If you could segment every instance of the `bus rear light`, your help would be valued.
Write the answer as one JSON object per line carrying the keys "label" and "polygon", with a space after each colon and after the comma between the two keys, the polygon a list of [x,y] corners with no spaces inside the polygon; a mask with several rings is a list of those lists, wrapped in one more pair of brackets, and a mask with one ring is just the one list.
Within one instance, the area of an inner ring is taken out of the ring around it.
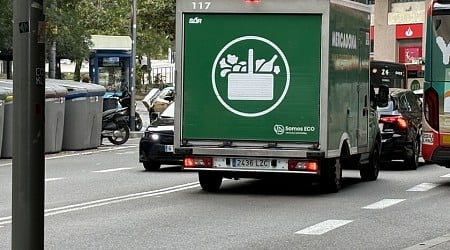
{"label": "bus rear light", "polygon": [[300,170],[312,172],[318,172],[319,168],[318,163],[315,161],[309,161],[293,160],[289,160],[288,163],[288,169],[292,171]]}
{"label": "bus rear light", "polygon": [[209,168],[212,167],[213,163],[212,165],[213,161],[212,158],[206,157],[185,157],[184,161],[184,165],[186,168],[203,167]]}
{"label": "bus rear light", "polygon": [[439,131],[439,102],[438,95],[435,89],[433,88],[429,88],[424,91],[424,106],[423,110],[424,116],[426,121],[433,130]]}

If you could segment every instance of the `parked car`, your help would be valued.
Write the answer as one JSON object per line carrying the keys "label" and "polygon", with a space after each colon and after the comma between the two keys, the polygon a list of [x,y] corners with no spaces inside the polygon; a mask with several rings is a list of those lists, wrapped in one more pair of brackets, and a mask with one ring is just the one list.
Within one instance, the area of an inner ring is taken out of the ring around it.
{"label": "parked car", "polygon": [[161,164],[177,164],[181,165],[183,161],[183,156],[181,155],[174,154],[173,146],[174,126],[174,103],[172,103],[149,125],[145,131],[143,136],[140,140],[139,147],[139,162],[141,162],[146,170],[151,170],[155,171],[160,169]]}
{"label": "parked car", "polygon": [[155,98],[151,101],[149,106],[148,108],[149,114],[162,112],[163,111],[174,101],[174,93],[175,95],[174,87],[167,87],[163,89],[162,89],[156,98]]}
{"label": "parked car", "polygon": [[146,107],[148,111],[150,110],[150,106],[153,101],[157,98],[161,91],[160,89],[156,88],[152,88],[144,98],[142,101],[145,107]]}
{"label": "parked car", "polygon": [[389,101],[385,105],[376,107],[380,117],[379,121],[382,138],[381,162],[399,162],[409,169],[417,169],[421,146],[422,110],[421,103],[418,96],[413,93],[413,91],[406,89],[400,89],[392,88],[389,92]]}

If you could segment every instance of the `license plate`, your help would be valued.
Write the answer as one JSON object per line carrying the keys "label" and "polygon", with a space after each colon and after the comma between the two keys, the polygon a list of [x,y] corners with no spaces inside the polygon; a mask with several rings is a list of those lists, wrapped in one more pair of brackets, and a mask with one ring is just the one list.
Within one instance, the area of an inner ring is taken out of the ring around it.
{"label": "license plate", "polygon": [[167,152],[174,152],[174,148],[173,145],[164,145],[164,151]]}
{"label": "license plate", "polygon": [[235,167],[240,168],[238,167],[247,168],[253,168],[251,167],[258,168],[260,167],[265,168],[270,167],[270,160],[266,159],[247,159],[233,158],[232,161],[232,166]]}

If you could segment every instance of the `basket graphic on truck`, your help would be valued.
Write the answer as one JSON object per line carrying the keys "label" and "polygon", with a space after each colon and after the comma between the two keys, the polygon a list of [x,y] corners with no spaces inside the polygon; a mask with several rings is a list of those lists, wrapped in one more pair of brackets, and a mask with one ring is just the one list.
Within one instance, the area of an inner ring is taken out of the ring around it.
{"label": "basket graphic on truck", "polygon": [[271,59],[267,61],[264,59],[259,59],[254,62],[254,49],[248,49],[248,61],[237,62],[238,57],[228,54],[226,58],[222,58],[220,62],[221,72],[221,77],[228,77],[228,90],[227,95],[229,100],[272,100],[274,95],[274,77],[273,73],[278,74],[280,71],[279,66],[273,66],[278,56],[274,55]]}

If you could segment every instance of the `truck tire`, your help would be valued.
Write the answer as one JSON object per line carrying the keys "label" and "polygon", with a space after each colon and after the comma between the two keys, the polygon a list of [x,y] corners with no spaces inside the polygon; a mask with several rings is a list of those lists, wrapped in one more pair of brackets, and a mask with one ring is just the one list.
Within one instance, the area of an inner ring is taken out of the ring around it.
{"label": "truck tire", "polygon": [[361,165],[360,174],[362,180],[365,181],[375,181],[378,177],[380,166],[380,144],[381,143],[377,142],[376,143],[371,153],[370,152],[369,163],[367,164]]}
{"label": "truck tire", "polygon": [[321,169],[320,179],[320,183],[322,188],[325,192],[335,193],[339,191],[341,189],[342,185],[342,169],[340,163],[334,159],[330,159],[332,160],[325,160],[322,162],[323,166]]}
{"label": "truck tire", "polygon": [[204,171],[203,171],[198,172],[198,173],[200,185],[204,191],[211,192],[217,192],[220,188],[222,181],[222,176],[221,176],[217,174]]}

